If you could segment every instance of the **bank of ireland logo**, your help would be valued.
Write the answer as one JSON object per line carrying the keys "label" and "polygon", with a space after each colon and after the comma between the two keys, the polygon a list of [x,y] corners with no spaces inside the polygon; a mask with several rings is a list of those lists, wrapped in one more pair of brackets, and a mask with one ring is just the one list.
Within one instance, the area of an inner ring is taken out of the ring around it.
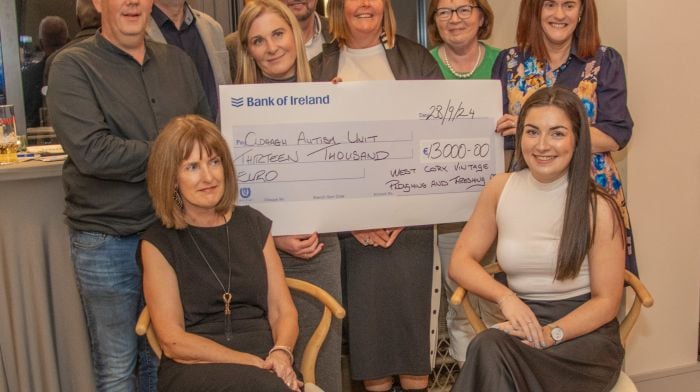
{"label": "bank of ireland logo", "polygon": [[233,97],[231,99],[231,105],[234,107],[238,108],[243,106],[244,104],[244,98],[242,97],[237,97],[239,98]]}
{"label": "bank of ireland logo", "polygon": [[248,187],[242,187],[240,190],[240,194],[242,198],[249,198],[251,195],[251,189]]}

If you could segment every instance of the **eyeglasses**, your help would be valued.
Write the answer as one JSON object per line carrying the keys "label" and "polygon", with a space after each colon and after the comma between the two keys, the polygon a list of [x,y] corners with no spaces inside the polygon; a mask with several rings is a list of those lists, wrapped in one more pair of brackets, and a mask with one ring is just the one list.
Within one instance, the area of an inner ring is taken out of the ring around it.
{"label": "eyeglasses", "polygon": [[440,20],[449,20],[452,16],[455,12],[460,19],[466,19],[470,17],[472,13],[474,8],[480,8],[476,5],[465,5],[455,8],[440,8],[436,9],[435,14],[436,18]]}

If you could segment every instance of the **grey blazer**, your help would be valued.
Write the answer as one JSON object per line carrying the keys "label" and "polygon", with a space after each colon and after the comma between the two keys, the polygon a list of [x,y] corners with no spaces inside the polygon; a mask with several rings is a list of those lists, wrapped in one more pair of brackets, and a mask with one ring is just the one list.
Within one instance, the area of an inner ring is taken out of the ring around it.
{"label": "grey blazer", "polygon": [[[197,28],[206,50],[217,86],[232,83],[229,61],[229,55],[224,42],[224,37],[223,30],[220,24],[210,16],[195,9],[191,9],[194,16],[197,21],[195,25]],[[151,17],[146,29],[147,39],[157,42],[163,43],[167,43],[162,33],[153,18]]]}

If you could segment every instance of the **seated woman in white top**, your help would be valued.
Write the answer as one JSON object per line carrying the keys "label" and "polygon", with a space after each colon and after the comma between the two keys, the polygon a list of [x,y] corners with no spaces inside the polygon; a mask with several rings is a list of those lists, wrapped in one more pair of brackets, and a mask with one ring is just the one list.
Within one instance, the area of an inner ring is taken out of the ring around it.
{"label": "seated woman in white top", "polygon": [[[588,121],[580,100],[573,92],[556,87],[539,90],[525,103],[517,126],[515,172],[498,175],[486,186],[454,250],[449,271],[450,277],[469,291],[499,304],[506,321],[478,335],[468,348],[465,365],[453,391],[609,391],[616,382],[624,356],[619,337],[616,316],[622,296],[625,260],[621,216],[614,201],[590,179],[591,142]],[[508,287],[496,282],[478,263],[498,236],[497,257],[508,278]]]}

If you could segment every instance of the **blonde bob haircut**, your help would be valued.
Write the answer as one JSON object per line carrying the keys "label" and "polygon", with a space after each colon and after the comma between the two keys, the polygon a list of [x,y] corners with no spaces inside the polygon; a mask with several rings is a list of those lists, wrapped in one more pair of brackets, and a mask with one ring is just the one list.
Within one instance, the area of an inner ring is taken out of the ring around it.
{"label": "blonde bob haircut", "polygon": [[185,212],[176,202],[174,197],[177,190],[177,178],[182,162],[189,157],[196,145],[202,150],[206,151],[208,155],[215,155],[220,156],[224,170],[224,195],[215,207],[215,211],[222,215],[233,210],[238,192],[237,180],[229,148],[216,125],[197,115],[187,115],[174,118],[167,123],[153,145],[148,163],[147,174],[147,189],[152,201],[156,216],[160,218],[164,226],[171,229],[183,229],[187,227]]}
{"label": "blonde bob haircut", "polygon": [[[495,16],[488,0],[476,0],[471,4],[478,7],[484,18],[484,22],[478,29],[476,38],[479,40],[485,40],[491,37]],[[428,34],[432,46],[435,46],[444,43],[444,41],[439,33],[435,16],[437,11],[438,5],[440,0],[432,0],[429,4],[427,12],[428,18]]]}
{"label": "blonde bob haircut", "polygon": [[296,70],[295,74],[298,82],[312,82],[310,69],[305,49],[305,44],[302,37],[301,29],[295,17],[286,5],[279,0],[249,0],[246,4],[240,16],[238,27],[238,31],[240,42],[237,51],[237,74],[235,78],[235,83],[240,84],[253,84],[262,83],[262,73],[255,60],[248,52],[248,44],[250,28],[255,20],[262,15],[269,12],[279,15],[288,25],[291,29],[293,35],[296,48]]}
{"label": "blonde bob haircut", "polygon": [[[331,34],[341,47],[345,46],[347,41],[350,37],[350,31],[344,16],[345,0],[329,0],[327,4],[327,10],[329,21],[329,29]],[[386,36],[386,40],[383,46],[388,49],[394,48],[396,32],[396,21],[392,7],[391,0],[376,0],[383,1],[384,8],[383,19],[383,31]]]}

